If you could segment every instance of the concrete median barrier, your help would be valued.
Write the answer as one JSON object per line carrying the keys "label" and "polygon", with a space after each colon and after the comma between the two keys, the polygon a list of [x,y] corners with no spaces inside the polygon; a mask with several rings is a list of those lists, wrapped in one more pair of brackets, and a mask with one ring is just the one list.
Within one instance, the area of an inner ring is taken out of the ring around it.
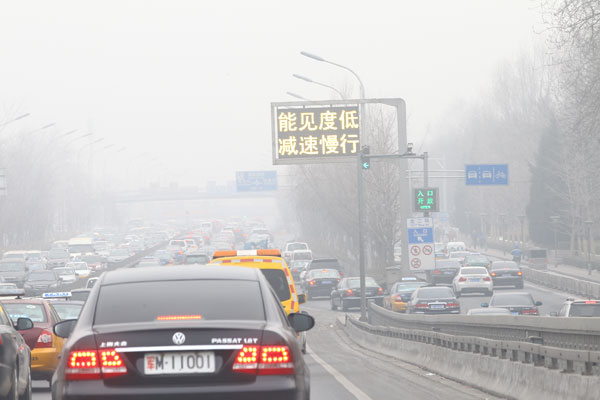
{"label": "concrete median barrier", "polygon": [[[429,332],[422,337],[417,333],[410,333],[406,331],[401,335],[400,331],[396,328],[370,325],[348,318],[337,322],[350,339],[359,345],[374,351],[398,358],[403,361],[421,366],[434,373],[479,389],[498,396],[512,399],[537,400],[541,398],[563,400],[586,400],[598,398],[600,391],[600,377],[570,373],[557,368],[553,369],[554,361],[545,367],[539,363],[540,356],[530,357],[538,344],[523,345],[521,350],[502,351],[503,346],[501,342],[487,344],[477,338],[460,337],[461,347],[447,336]],[[520,351],[523,356],[512,357]],[[403,339],[402,335],[411,340]],[[545,360],[546,365],[551,360]]]}

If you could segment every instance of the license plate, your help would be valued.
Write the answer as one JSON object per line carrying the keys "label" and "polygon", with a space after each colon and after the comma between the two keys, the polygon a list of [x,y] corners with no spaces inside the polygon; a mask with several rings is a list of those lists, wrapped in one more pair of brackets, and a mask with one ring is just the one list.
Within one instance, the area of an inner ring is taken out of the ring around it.
{"label": "license plate", "polygon": [[190,374],[211,373],[215,371],[215,357],[214,352],[169,352],[167,353],[147,353],[144,357],[144,373],[147,375],[186,374]]}
{"label": "license plate", "polygon": [[520,313],[518,312],[514,312],[514,311],[510,313],[513,315],[520,315]]}
{"label": "license plate", "polygon": [[445,307],[445,305],[443,304],[431,304],[430,307],[432,309],[444,309]]}
{"label": "license plate", "polygon": [[330,284],[333,282],[328,280],[326,281],[321,281],[321,284]]}
{"label": "license plate", "polygon": [[469,278],[469,281],[472,282],[480,282],[481,279],[479,278]]}

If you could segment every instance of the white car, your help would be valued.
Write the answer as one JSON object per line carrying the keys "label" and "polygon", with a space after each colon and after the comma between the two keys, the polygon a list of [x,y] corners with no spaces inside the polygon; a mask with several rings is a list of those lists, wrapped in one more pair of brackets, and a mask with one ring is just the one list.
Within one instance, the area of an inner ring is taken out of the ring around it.
{"label": "white car", "polygon": [[86,262],[71,262],[64,265],[73,269],[78,278],[86,278],[91,274],[91,270]]}
{"label": "white car", "polygon": [[77,276],[74,269],[70,267],[59,267],[53,269],[57,274],[58,275],[60,280],[64,283],[69,283],[74,282],[77,280]]}
{"label": "white car", "polygon": [[291,259],[292,253],[293,252],[297,250],[309,250],[309,247],[307,243],[301,242],[288,242],[285,246],[282,253],[283,258],[289,261]]}
{"label": "white car", "polygon": [[454,278],[453,283],[453,288],[457,298],[458,297],[465,293],[482,293],[486,295],[493,295],[493,282],[486,267],[462,267]]}

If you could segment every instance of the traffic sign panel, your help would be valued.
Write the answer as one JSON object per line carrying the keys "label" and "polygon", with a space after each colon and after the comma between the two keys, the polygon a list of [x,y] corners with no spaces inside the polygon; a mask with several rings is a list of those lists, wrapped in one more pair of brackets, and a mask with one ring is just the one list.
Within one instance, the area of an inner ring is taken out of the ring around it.
{"label": "traffic sign panel", "polygon": [[236,182],[237,192],[248,192],[269,191],[273,191],[277,190],[277,171],[240,171],[236,173]]}
{"label": "traffic sign panel", "polygon": [[424,245],[422,251],[424,255],[428,255],[432,254],[433,250],[432,246],[428,245]]}
{"label": "traffic sign panel", "polygon": [[433,236],[433,228],[419,228],[417,229],[408,229],[408,240],[409,244],[434,243]]}
{"label": "traffic sign panel", "polygon": [[421,251],[420,247],[415,245],[411,247],[410,251],[413,256],[418,256],[421,252]]}
{"label": "traffic sign panel", "polygon": [[481,164],[477,165],[466,165],[465,172],[466,185],[508,185],[508,164]]}
{"label": "traffic sign panel", "polygon": [[421,260],[419,258],[415,258],[411,260],[411,267],[414,269],[419,269],[421,266]]}

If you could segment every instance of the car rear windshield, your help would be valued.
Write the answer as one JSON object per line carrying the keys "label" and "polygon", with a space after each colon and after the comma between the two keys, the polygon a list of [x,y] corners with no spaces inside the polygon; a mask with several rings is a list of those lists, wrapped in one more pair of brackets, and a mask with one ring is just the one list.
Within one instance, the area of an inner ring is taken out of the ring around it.
{"label": "car rear windshield", "polygon": [[339,278],[340,276],[338,271],[333,269],[327,269],[323,270],[314,270],[310,273],[311,278]]}
{"label": "car rear windshield", "polygon": [[423,288],[419,290],[418,295],[418,299],[428,299],[449,298],[453,298],[454,295],[451,289],[446,287],[436,287],[434,288]]}
{"label": "car rear windshield", "polygon": [[512,269],[519,269],[519,268],[515,262],[494,262],[493,264],[492,262],[491,270],[495,270]]}
{"label": "car rear windshield", "polygon": [[297,252],[293,253],[293,256],[294,260],[310,260],[312,259],[312,255],[310,252],[306,252],[300,251],[302,252]]}
{"label": "car rear windshield", "polygon": [[289,245],[288,246],[288,251],[303,250],[308,249],[308,246],[304,243],[294,243]]}
{"label": "car rear windshield", "polygon": [[436,267],[439,268],[458,268],[461,266],[460,262],[452,260],[437,260],[436,263]]}
{"label": "car rear windshield", "polygon": [[208,256],[204,255],[196,255],[192,256],[186,256],[185,261],[186,264],[208,264],[209,262]]}
{"label": "car rear windshield", "polygon": [[514,293],[516,294],[504,295],[499,295],[493,296],[490,302],[490,306],[534,306],[533,300],[529,294],[522,293],[524,294]]}
{"label": "car rear windshield", "polygon": [[412,292],[413,291],[423,286],[427,285],[427,283],[425,282],[415,282],[413,283],[407,283],[399,284],[395,286],[394,293]]}
{"label": "car rear windshield", "polygon": [[275,291],[280,301],[285,301],[290,299],[291,295],[289,285],[284,271],[280,269],[261,269],[262,272]]}
{"label": "car rear windshield", "polygon": [[488,273],[488,272],[486,268],[481,267],[479,268],[463,268],[460,270],[460,274],[463,275],[484,275]]}
{"label": "car rear windshield", "polygon": [[95,325],[159,321],[161,319],[193,317],[208,321],[221,320],[264,320],[265,318],[260,287],[257,281],[227,280],[190,280],[186,281],[138,282],[101,286],[96,308]]}
{"label": "car rear windshield", "polygon": [[[349,279],[348,282],[348,287],[353,289],[360,288],[360,279],[356,278],[358,279]],[[368,277],[366,277],[365,282],[365,286],[368,287],[377,287],[379,286],[376,281],[372,278]]]}
{"label": "car rear windshield", "polygon": [[89,295],[89,291],[85,290],[84,291],[76,292],[70,292],[72,293],[71,300],[78,301],[86,301]]}
{"label": "car rear windshield", "polygon": [[24,272],[25,270],[25,265],[24,263],[16,262],[4,262],[0,263],[0,272]]}
{"label": "car rear windshield", "polygon": [[530,250],[529,255],[530,258],[546,258],[547,256],[547,251],[542,249],[543,250]]}
{"label": "car rear windshield", "polygon": [[313,260],[310,265],[310,269],[329,268],[338,269],[338,271],[341,267],[340,263],[336,260],[332,260]]}
{"label": "car rear windshield", "polygon": [[41,304],[13,303],[4,303],[3,305],[6,312],[10,315],[11,319],[15,322],[20,318],[30,318],[34,322],[47,322],[47,318],[45,310]]}
{"label": "car rear windshield", "polygon": [[54,272],[52,271],[36,271],[31,273],[30,274],[28,280],[31,281],[47,281],[56,280],[56,276]]}
{"label": "car rear windshield", "polygon": [[592,304],[577,303],[573,303],[571,306],[569,316],[574,317],[600,317],[600,303]]}
{"label": "car rear windshield", "polygon": [[67,302],[63,302],[59,303],[57,302],[52,304],[52,306],[58,314],[61,320],[77,319],[79,315],[83,305],[81,304],[74,304]]}

